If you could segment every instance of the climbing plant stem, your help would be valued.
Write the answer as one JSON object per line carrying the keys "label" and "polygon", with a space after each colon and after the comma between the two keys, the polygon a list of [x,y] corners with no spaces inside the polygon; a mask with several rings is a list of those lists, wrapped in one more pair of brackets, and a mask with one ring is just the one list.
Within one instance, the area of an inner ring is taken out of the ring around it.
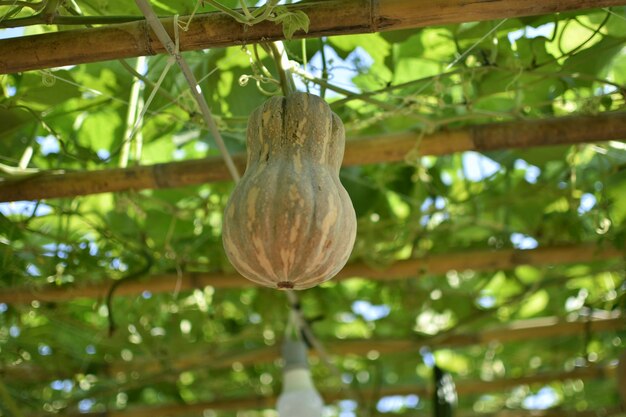
{"label": "climbing plant stem", "polygon": [[285,96],[295,91],[295,84],[292,77],[291,66],[285,53],[284,44],[280,41],[269,43],[268,46],[275,61],[279,77],[281,88]]}
{"label": "climbing plant stem", "polygon": [[[170,55],[174,58],[181,69],[190,87],[190,91],[197,102],[204,120],[210,132],[214,138],[226,165],[234,181],[238,182],[240,178],[238,171],[228,151],[204,97],[201,89],[193,73],[185,60],[180,53],[177,46],[172,40],[147,0],[136,0],[137,5],[146,18],[146,20]],[[178,25],[175,20],[174,25]]]}

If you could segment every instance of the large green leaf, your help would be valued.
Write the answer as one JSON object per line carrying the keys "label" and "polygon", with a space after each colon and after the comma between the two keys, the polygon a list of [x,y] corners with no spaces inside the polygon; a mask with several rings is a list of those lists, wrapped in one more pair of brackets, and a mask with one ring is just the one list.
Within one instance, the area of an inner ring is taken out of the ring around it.
{"label": "large green leaf", "polygon": [[[624,39],[615,37],[605,36],[601,41],[590,47],[568,58],[563,65],[563,70],[572,73],[578,73],[593,77],[605,77],[614,58],[622,51],[624,43]],[[592,81],[583,79],[576,81],[584,85],[590,85]]]}

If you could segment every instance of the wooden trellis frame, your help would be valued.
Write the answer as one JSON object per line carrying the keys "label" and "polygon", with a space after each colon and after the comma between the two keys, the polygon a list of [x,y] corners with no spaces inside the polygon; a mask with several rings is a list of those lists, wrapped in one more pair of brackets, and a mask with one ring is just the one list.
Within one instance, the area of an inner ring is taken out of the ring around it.
{"label": "wooden trellis frame", "polygon": [[[588,332],[618,331],[626,328],[626,322],[622,316],[615,316],[604,319],[594,319],[569,322],[550,317],[511,323],[500,328],[488,330],[473,334],[454,334],[427,344],[432,348],[459,347],[477,344],[486,344],[498,341],[502,343],[553,337],[571,336]],[[603,379],[616,379],[616,364],[583,367],[568,371],[545,372],[513,378],[502,378],[488,381],[478,380],[464,380],[456,381],[456,392],[461,395],[473,395],[496,392],[526,385],[543,385],[556,381]],[[146,407],[138,407],[122,410],[110,410],[105,412],[71,413],[66,415],[73,417],[85,416],[90,417],[171,417],[201,413],[205,410],[214,410],[223,411],[273,407],[278,397],[274,395],[217,400],[190,404],[174,404]],[[417,351],[422,344],[418,341],[405,340],[392,341],[363,340],[336,342],[330,345],[333,354],[364,354],[375,349],[381,353]],[[276,347],[265,349],[271,353],[249,352],[244,354],[219,357],[214,360],[213,364],[190,362],[185,365],[197,370],[199,366],[207,366],[214,369],[229,368],[235,361],[244,365],[258,362],[258,354],[262,355],[262,361],[271,361],[279,356]],[[366,398],[379,398],[392,395],[417,395],[421,397],[427,397],[432,394],[432,387],[424,384],[418,385],[390,386],[375,389],[367,388],[360,391]],[[522,410],[508,410],[503,413],[495,413],[494,416],[509,417],[559,417],[563,415],[574,417],[592,417],[598,415],[598,410],[577,412],[558,410],[541,410],[530,412]],[[624,415],[621,407],[610,407],[599,410],[602,416]],[[346,397],[342,394],[337,392],[321,392],[327,402],[332,402]],[[113,366],[107,370],[112,373],[132,371],[134,363],[126,363],[117,368]],[[148,363],[140,363],[141,371],[160,371],[160,366],[155,367]],[[20,378],[18,370],[0,370],[0,375]],[[179,371],[185,370],[176,367],[181,364],[177,363],[172,367]]]}
{"label": "wooden trellis frame", "polygon": [[[605,417],[618,416],[624,416],[624,413],[620,407],[607,407],[591,410],[577,411],[570,409],[562,410],[564,409],[559,408],[543,410],[523,410],[507,409],[492,413],[460,412],[456,413],[456,416],[461,417],[597,417],[601,415]],[[401,417],[421,417],[423,413],[417,414],[405,414]],[[381,417],[383,414],[379,414],[375,417]]]}
{"label": "wooden trellis frame", "polygon": [[[0,182],[0,201],[33,200],[38,199],[75,196],[106,192],[177,187],[212,182],[230,180],[229,172],[220,157],[133,167],[122,169],[109,169],[86,172],[41,172],[25,177]],[[418,151],[421,156],[431,155],[436,156],[472,150],[482,151],[572,144],[626,139],[626,111],[588,116],[581,116],[477,125],[449,131],[443,130],[423,137],[419,143]],[[389,135],[347,140],[343,166],[403,161],[407,153],[416,147],[420,135],[414,131]],[[245,166],[245,155],[234,155],[234,160],[242,173]]]}
{"label": "wooden trellis frame", "polygon": [[[604,318],[581,319],[574,321],[566,321],[557,317],[545,317],[514,322],[501,326],[472,333],[452,333],[443,337],[421,339],[395,339],[387,340],[365,339],[327,341],[328,351],[334,355],[365,355],[373,350],[382,355],[412,352],[418,352],[421,347],[428,346],[432,349],[449,348],[460,348],[475,345],[486,345],[493,342],[504,343],[579,335],[587,332],[596,333],[626,330],[626,319],[619,314]],[[167,370],[178,372],[194,369],[226,369],[237,363],[245,366],[271,362],[279,358],[279,345],[242,352],[208,355],[204,352],[166,362]],[[16,381],[48,381],[54,378],[72,378],[76,372],[70,369],[64,369],[53,374],[44,369],[24,364],[14,367],[0,369],[0,375]],[[163,361],[153,359],[145,360],[139,359],[131,362],[119,361],[103,365],[104,371],[112,375],[136,371],[144,373],[157,373],[166,370]]]}
{"label": "wooden trellis frame", "polygon": [[[383,355],[417,352],[424,346],[434,349],[449,348],[460,348],[475,345],[486,345],[496,342],[504,344],[514,342],[581,335],[587,333],[596,333],[626,330],[626,318],[618,315],[609,318],[568,321],[554,317],[546,317],[509,323],[505,325],[472,333],[452,333],[446,336],[423,339],[389,339],[385,340],[367,339],[327,341],[326,346],[332,355],[355,355],[364,356],[373,351]],[[107,366],[107,371],[112,374],[133,372],[156,373],[171,370],[178,372],[196,369],[226,369],[236,363],[246,366],[272,362],[280,357],[279,345],[244,352],[220,354],[213,356],[207,356],[206,352],[182,358],[175,358],[167,363],[166,368],[163,361],[151,360],[137,360],[133,362],[115,362]],[[28,369],[22,371],[18,368],[8,369],[12,377],[21,379],[38,378],[46,376],[45,372]]]}
{"label": "wooden trellis frame", "polygon": [[[330,1],[308,1],[289,6],[293,10],[301,10],[307,14],[311,21],[308,33],[295,33],[297,38],[386,31],[472,21],[477,21],[536,15],[564,11],[624,5],[624,0],[578,0],[574,1],[552,0],[507,0],[485,1],[446,0],[334,0]],[[0,74],[99,61],[165,53],[164,48],[142,18],[138,21],[95,28],[58,32],[5,40],[0,40]],[[281,26],[267,21],[249,27],[239,23],[224,13],[209,13],[195,16],[188,30],[180,34],[180,47],[182,51],[247,44],[263,41],[284,39]],[[173,39],[173,18],[164,18],[163,23]],[[54,23],[54,16],[48,16],[49,23]]]}
{"label": "wooden trellis frame", "polygon": [[[543,247],[531,250],[516,250],[512,249],[477,251],[431,255],[425,258],[399,261],[384,269],[376,269],[363,263],[348,264],[334,279],[339,280],[358,277],[381,281],[388,281],[422,276],[428,274],[434,275],[443,274],[451,270],[463,271],[468,270],[478,271],[507,270],[520,265],[532,265],[536,266],[597,261],[619,260],[624,257],[624,252],[610,247],[600,248],[594,245]],[[209,286],[219,289],[252,287],[257,285],[236,273],[201,273],[187,272],[180,275],[173,273],[156,274],[148,276],[141,280],[133,280],[117,287],[115,295],[138,295],[145,291],[156,293],[171,292],[176,289],[184,291]],[[113,281],[105,280],[90,284],[58,286],[52,285],[41,287],[17,287],[0,291],[0,302],[12,304],[27,303],[36,300],[44,302],[60,302],[83,297],[101,298],[105,297]]]}
{"label": "wooden trellis frame", "polygon": [[[157,406],[137,407],[124,410],[111,410],[104,413],[99,412],[67,414],[72,417],[105,417],[171,417],[182,415],[201,414],[205,410],[217,410],[221,411],[263,408],[273,408],[276,402],[277,397],[273,395],[264,397],[260,396],[220,400],[190,404],[176,404]],[[615,366],[592,366],[584,368],[580,368],[570,371],[548,372],[514,378],[505,378],[488,381],[472,381],[464,380],[455,382],[456,390],[459,395],[470,395],[495,392],[514,388],[522,385],[539,384],[544,384],[557,381],[576,380],[602,379],[613,378],[615,373]],[[431,393],[431,387],[424,385],[382,387],[378,389],[367,388],[359,391],[367,398],[378,398],[393,395],[417,395],[421,397],[428,397]],[[345,394],[334,392],[321,392],[327,403],[346,398]]]}

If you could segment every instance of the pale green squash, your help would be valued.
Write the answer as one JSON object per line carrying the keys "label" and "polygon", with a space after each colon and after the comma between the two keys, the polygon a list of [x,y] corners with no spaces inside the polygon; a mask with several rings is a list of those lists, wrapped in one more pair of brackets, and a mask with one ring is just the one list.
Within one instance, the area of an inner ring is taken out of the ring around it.
{"label": "pale green squash", "polygon": [[255,110],[249,120],[247,136],[247,168],[241,180],[234,190],[225,210],[223,228],[223,242],[228,257],[236,269],[246,278],[265,286],[282,289],[306,289],[330,279],[345,265],[353,248],[356,232],[356,217],[350,198],[338,178],[345,145],[345,131],[340,119],[320,97],[305,93],[293,93],[286,97],[274,97]]}

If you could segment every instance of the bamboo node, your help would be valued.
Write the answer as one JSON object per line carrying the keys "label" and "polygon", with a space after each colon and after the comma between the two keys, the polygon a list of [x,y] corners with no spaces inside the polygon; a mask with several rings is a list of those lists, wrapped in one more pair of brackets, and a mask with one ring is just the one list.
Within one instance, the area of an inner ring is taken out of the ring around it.
{"label": "bamboo node", "polygon": [[370,27],[373,33],[374,32],[378,32],[379,30],[378,25],[380,18],[379,4],[379,0],[369,0],[370,12]]}
{"label": "bamboo node", "polygon": [[158,188],[168,188],[172,186],[172,185],[168,177],[167,165],[163,163],[158,163],[160,164],[155,164],[152,168],[153,175],[154,181]]}
{"label": "bamboo node", "polygon": [[156,55],[156,51],[152,47],[152,39],[150,35],[150,28],[148,22],[144,20],[144,21],[140,22],[140,30],[143,35],[144,41],[144,51],[145,55],[151,56]]}

